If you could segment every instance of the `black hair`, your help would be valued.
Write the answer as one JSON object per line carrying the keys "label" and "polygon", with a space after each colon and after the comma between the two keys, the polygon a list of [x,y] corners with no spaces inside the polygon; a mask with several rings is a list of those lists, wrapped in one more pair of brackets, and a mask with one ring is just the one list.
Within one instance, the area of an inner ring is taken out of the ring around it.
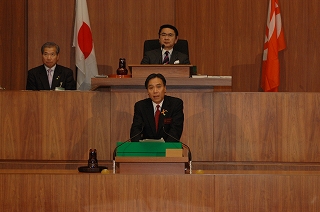
{"label": "black hair", "polygon": [[160,37],[161,30],[164,28],[169,28],[173,30],[174,30],[174,31],[177,37],[178,35],[178,31],[176,27],[172,25],[168,24],[167,24],[160,26],[160,28],[158,34]]}
{"label": "black hair", "polygon": [[52,42],[46,42],[46,43],[42,45],[41,50],[42,55],[44,53],[44,49],[46,48],[50,48],[55,47],[56,49],[56,54],[58,55],[60,51],[60,48],[56,43]]}
{"label": "black hair", "polygon": [[151,74],[146,78],[145,83],[145,88],[148,89],[148,84],[150,80],[156,78],[160,78],[162,81],[165,87],[166,85],[166,80],[164,76],[161,74],[159,73],[155,74],[157,73],[153,73]]}

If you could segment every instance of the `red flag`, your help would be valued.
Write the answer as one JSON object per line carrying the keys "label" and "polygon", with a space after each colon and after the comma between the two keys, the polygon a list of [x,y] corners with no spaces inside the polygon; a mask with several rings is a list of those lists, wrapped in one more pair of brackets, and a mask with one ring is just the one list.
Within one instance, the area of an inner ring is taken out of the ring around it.
{"label": "red flag", "polygon": [[76,11],[75,24],[74,35],[73,46],[77,48],[75,49],[76,57],[76,65],[78,69],[77,76],[77,88],[80,90],[89,90],[91,86],[91,78],[98,74],[97,64],[96,59],[90,24],[88,11],[87,4],[86,0],[76,0]]}
{"label": "red flag", "polygon": [[285,42],[284,35],[281,22],[280,8],[279,7],[278,0],[270,0],[269,3],[267,25],[266,30],[264,47],[262,68],[261,85],[262,89],[266,92],[277,92],[280,82],[280,66],[278,56],[278,52],[286,48],[286,44]]}

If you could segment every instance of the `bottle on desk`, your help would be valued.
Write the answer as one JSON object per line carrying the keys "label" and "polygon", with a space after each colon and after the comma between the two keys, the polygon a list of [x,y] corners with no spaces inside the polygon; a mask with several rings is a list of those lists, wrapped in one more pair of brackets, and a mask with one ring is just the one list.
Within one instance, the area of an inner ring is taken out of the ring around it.
{"label": "bottle on desk", "polygon": [[127,75],[128,73],[128,71],[126,67],[126,59],[124,58],[120,58],[119,61],[119,68],[117,70],[117,75]]}

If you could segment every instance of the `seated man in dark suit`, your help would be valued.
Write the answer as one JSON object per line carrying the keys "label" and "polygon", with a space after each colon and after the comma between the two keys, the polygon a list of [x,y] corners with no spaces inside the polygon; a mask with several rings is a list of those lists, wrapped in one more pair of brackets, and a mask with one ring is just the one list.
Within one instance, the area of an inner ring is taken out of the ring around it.
{"label": "seated man in dark suit", "polygon": [[166,24],[161,26],[158,33],[159,35],[159,41],[161,48],[149,51],[144,53],[144,56],[141,62],[141,64],[190,64],[189,57],[185,54],[180,52],[173,49],[174,45],[177,43],[178,39],[178,30],[174,26]]}
{"label": "seated man in dark suit", "polygon": [[[148,92],[149,98],[144,99],[139,101],[135,103],[134,110],[134,114],[133,121],[130,132],[131,141],[137,141],[145,139],[163,139],[170,142],[176,142],[180,140],[182,134],[184,121],[183,105],[183,101],[181,99],[174,97],[165,95],[166,91],[166,80],[162,74],[152,74],[147,77],[145,82],[145,86]],[[159,115],[158,122],[156,122],[157,118],[156,118],[158,112]]]}
{"label": "seated man in dark suit", "polygon": [[41,48],[42,57],[43,65],[33,68],[28,71],[27,83],[26,88],[28,90],[53,90],[57,87],[63,88],[66,90],[76,90],[76,82],[73,76],[73,71],[69,68],[57,64],[59,59],[59,55],[60,49],[58,45],[52,42],[46,42]]}

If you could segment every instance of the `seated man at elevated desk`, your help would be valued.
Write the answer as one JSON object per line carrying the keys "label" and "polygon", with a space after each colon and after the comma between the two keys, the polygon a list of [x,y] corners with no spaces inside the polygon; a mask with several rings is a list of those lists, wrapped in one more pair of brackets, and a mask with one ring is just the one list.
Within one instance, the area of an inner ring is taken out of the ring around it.
{"label": "seated man at elevated desk", "polygon": [[47,42],[41,47],[42,59],[43,64],[37,67],[33,68],[28,71],[27,83],[26,88],[28,90],[53,90],[57,87],[59,88],[63,88],[66,90],[76,90],[76,82],[73,77],[73,72],[71,69],[57,64],[59,57],[60,47],[55,43],[51,42]]}
{"label": "seated man at elevated desk", "polygon": [[183,101],[181,99],[174,97],[165,95],[166,91],[166,81],[165,77],[161,74],[157,74],[153,73],[148,76],[145,82],[145,87],[150,97],[139,101],[135,103],[134,110],[134,114],[133,121],[130,132],[131,141],[137,141],[145,139],[162,139],[169,142],[178,142],[180,139],[182,134],[184,121],[183,105]]}
{"label": "seated man at elevated desk", "polygon": [[160,44],[158,49],[151,50],[144,53],[144,56],[141,62],[141,64],[190,64],[189,57],[189,56],[185,54],[178,51],[174,50],[174,45],[177,43],[178,39],[178,30],[174,26],[167,24],[161,26],[158,33],[159,37],[159,42]]}

